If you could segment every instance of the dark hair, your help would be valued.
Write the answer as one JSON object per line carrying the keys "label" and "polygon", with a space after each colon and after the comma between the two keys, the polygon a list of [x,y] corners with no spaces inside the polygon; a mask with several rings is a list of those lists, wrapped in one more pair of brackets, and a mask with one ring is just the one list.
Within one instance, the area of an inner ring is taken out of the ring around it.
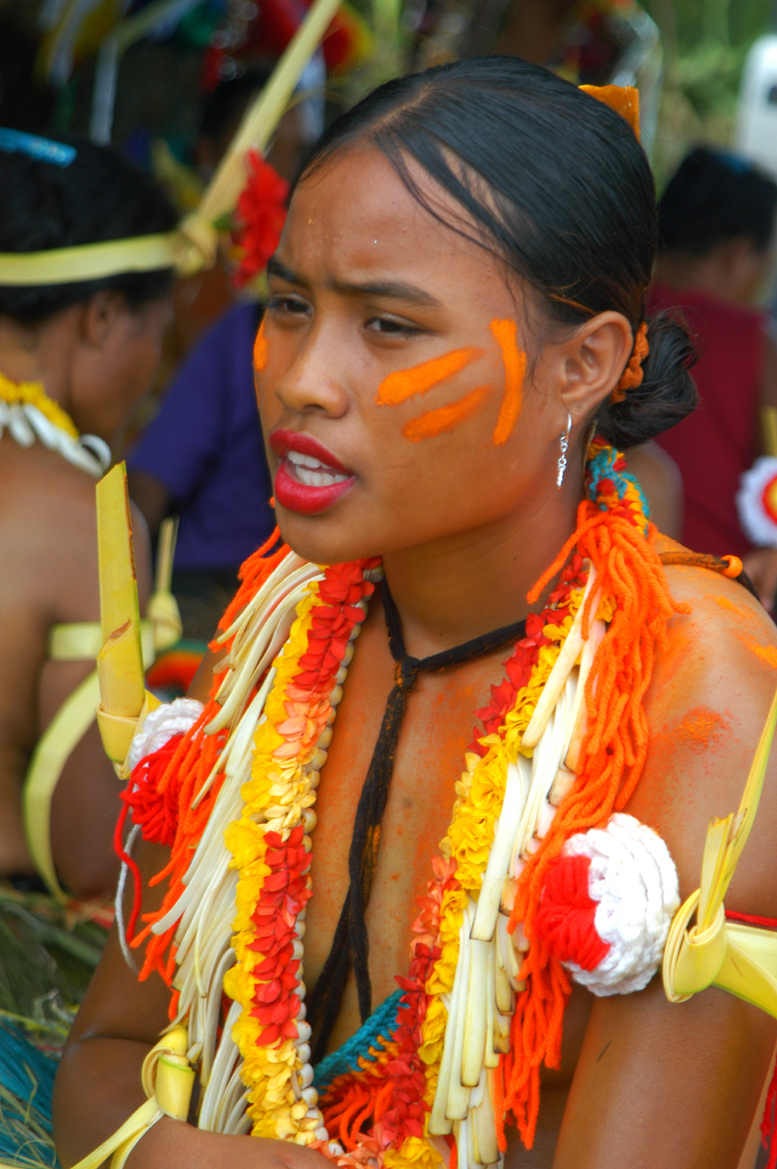
{"label": "dark hair", "polygon": [[[636,332],[644,316],[646,291],[654,259],[656,235],[655,194],[650,166],[630,126],[622,116],[547,70],[513,57],[468,58],[386,83],[333,123],[302,169],[301,178],[349,143],[368,142],[382,151],[416,199],[433,217],[490,251],[534,290],[548,322],[577,325],[594,314],[611,308],[624,314]],[[650,353],[644,364],[645,387],[625,405],[607,405],[600,413],[600,430],[616,445],[643,441],[683,418],[695,404],[695,389],[687,371],[691,346],[680,325],[665,323],[649,332]],[[470,221],[447,222],[419,189],[407,164],[413,158],[466,212]]]}
{"label": "dark hair", "polygon": [[777,211],[777,183],[750,161],[729,152],[698,146],[687,154],[667,184],[658,206],[659,226],[659,251],[703,254],[718,244],[728,240],[743,237],[751,240],[759,251],[765,251],[770,243]]}
{"label": "dark hair", "polygon": [[[72,162],[63,166],[16,151],[0,151],[0,252],[14,253],[34,252],[170,231],[177,222],[177,214],[157,183],[111,148],[75,138],[63,138],[57,140],[76,149]],[[171,266],[146,272],[124,272],[96,279],[29,287],[0,285],[0,313],[27,325],[40,322],[74,303],[86,301],[98,290],[109,289],[119,292],[133,310],[165,293],[173,280]]]}

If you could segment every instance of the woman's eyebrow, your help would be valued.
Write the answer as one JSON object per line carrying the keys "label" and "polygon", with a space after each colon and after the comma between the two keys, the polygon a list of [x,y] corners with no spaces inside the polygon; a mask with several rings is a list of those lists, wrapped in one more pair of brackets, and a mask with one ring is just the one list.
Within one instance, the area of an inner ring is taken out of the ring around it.
{"label": "woman's eyebrow", "polygon": [[[442,302],[420,287],[408,282],[394,280],[358,281],[348,281],[330,277],[325,282],[326,287],[343,295],[352,296],[363,295],[400,300],[428,307],[442,307]],[[267,273],[292,284],[307,287],[309,282],[296,273],[274,255],[267,263]]]}
{"label": "woman's eyebrow", "polygon": [[267,262],[266,270],[268,275],[273,275],[289,283],[301,285],[306,285],[306,282],[296,273],[275,256],[271,256]]}
{"label": "woman's eyebrow", "polygon": [[327,287],[344,295],[363,295],[400,300],[429,307],[441,307],[443,303],[423,289],[410,283],[392,280],[370,281],[345,281],[333,278],[326,282]]}

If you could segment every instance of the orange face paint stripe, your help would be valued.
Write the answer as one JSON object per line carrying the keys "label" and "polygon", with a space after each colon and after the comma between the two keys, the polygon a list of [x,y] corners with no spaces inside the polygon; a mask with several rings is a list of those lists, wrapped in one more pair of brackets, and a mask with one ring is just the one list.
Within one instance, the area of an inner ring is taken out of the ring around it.
{"label": "orange face paint stripe", "polygon": [[425,393],[435,385],[446,378],[458,372],[474,359],[482,354],[483,350],[475,347],[467,347],[451,351],[409,368],[392,372],[378,386],[377,401],[379,405],[396,405],[416,395]]}
{"label": "orange face paint stripe", "polygon": [[267,341],[264,332],[264,319],[257,332],[253,348],[253,362],[254,368],[257,372],[261,372],[265,367],[267,360]]}
{"label": "orange face paint stripe", "polygon": [[517,346],[517,326],[515,321],[508,319],[500,319],[490,322],[490,330],[500,348],[505,369],[505,389],[496,425],[493,432],[493,441],[495,445],[500,445],[507,441],[520,415],[522,403],[522,389],[526,366],[526,353]]}
{"label": "orange face paint stripe", "polygon": [[401,431],[405,437],[414,442],[429,438],[452,429],[476,410],[488,391],[488,387],[483,386],[475,389],[461,399],[436,409],[428,411],[407,422]]}

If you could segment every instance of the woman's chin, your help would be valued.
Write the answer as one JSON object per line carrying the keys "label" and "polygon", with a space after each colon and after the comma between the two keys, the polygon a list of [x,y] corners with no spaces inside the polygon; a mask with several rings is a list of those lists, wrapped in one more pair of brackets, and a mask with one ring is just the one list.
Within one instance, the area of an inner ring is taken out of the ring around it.
{"label": "woman's chin", "polygon": [[276,517],[281,537],[298,556],[312,563],[326,565],[353,561],[379,555],[372,543],[358,538],[346,524],[333,523],[331,517],[317,516],[301,516],[281,507],[276,503]]}

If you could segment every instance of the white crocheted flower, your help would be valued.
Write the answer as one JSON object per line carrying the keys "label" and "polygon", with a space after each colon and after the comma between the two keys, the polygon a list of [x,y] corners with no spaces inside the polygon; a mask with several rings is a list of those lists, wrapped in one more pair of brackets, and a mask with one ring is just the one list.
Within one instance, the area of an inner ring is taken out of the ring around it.
{"label": "white crocheted flower", "polygon": [[196,699],[178,698],[170,703],[163,704],[151,711],[146,717],[134,735],[128,753],[127,762],[130,772],[145,757],[157,751],[174,735],[185,732],[197,721],[204,705]]}
{"label": "white crocheted flower", "polygon": [[537,921],[538,931],[552,954],[561,960],[576,981],[597,995],[624,994],[644,988],[658,969],[671,920],[680,903],[676,867],[663,840],[651,829],[626,813],[615,813],[604,828],[576,834],[568,839],[559,858],[554,862],[546,882]]}
{"label": "white crocheted flower", "polygon": [[742,474],[736,500],[741,525],[749,538],[754,544],[765,546],[777,546],[777,457],[765,456],[756,460],[753,466]]}

